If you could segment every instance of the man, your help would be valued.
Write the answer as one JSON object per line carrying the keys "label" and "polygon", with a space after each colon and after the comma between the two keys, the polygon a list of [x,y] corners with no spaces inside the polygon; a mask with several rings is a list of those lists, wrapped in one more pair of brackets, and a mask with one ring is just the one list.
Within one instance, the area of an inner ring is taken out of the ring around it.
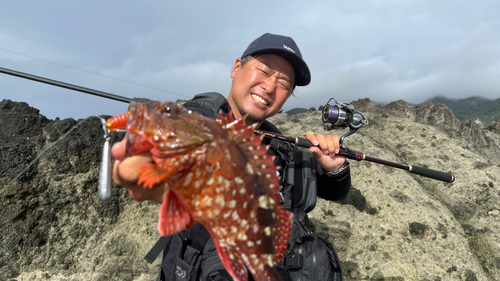
{"label": "man", "polygon": [[[252,42],[240,58],[236,59],[235,63],[231,71],[232,85],[227,101],[234,119],[242,118],[246,125],[257,124],[258,128],[267,129],[275,127],[265,120],[278,113],[286,101],[292,94],[295,86],[305,86],[309,84],[311,77],[307,64],[303,60],[299,49],[292,38],[283,36],[266,33]],[[339,150],[339,138],[334,135],[315,135],[309,132],[306,137],[316,146],[309,149],[319,165],[318,173],[314,176],[318,177],[318,196],[331,200],[340,199],[347,196],[350,186],[350,177],[348,164],[344,157],[337,154]],[[143,188],[137,184],[138,176],[137,171],[140,166],[152,162],[151,156],[148,152],[138,156],[126,157],[125,148],[126,144],[124,140],[112,146],[112,155],[116,160],[114,165],[113,174],[115,183],[127,189],[132,198],[139,201],[152,200],[159,203],[163,202],[168,190],[165,184],[160,184],[153,189]],[[199,224],[184,232],[183,237],[193,240],[191,246],[199,251],[203,250],[204,244],[209,237],[208,232]],[[165,250],[163,268],[166,273],[167,279],[171,277],[174,255],[182,245],[174,241],[169,244]],[[200,113],[207,115],[205,111],[193,108]],[[275,163],[279,165],[281,160],[278,156]]]}

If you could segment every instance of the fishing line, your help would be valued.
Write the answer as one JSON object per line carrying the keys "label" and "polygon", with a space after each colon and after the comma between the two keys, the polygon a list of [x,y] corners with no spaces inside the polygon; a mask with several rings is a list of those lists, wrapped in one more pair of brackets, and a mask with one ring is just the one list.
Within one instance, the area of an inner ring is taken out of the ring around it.
{"label": "fishing line", "polygon": [[[362,152],[349,149],[343,145],[343,140],[348,136],[352,135],[362,126],[368,123],[361,112],[355,110],[353,105],[339,102],[332,97],[323,108],[322,116],[322,120],[325,125],[324,129],[328,131],[334,129],[344,128],[349,127],[350,131],[340,137],[339,143],[340,147],[340,155],[359,161],[365,160],[397,168],[405,170],[411,173],[447,182],[454,182],[455,178],[454,174],[410,165],[405,165],[364,155]],[[142,102],[125,97],[74,85],[29,74],[0,67],[0,72],[11,75],[57,86],[119,101],[129,103],[133,101]],[[309,147],[314,146],[309,140],[297,137],[293,138],[280,135],[264,131],[257,130],[254,127],[254,132],[262,134],[269,137],[281,139],[302,147]],[[110,159],[107,155],[103,154],[104,163]],[[107,191],[110,189],[103,184],[103,191]],[[105,148],[109,149],[109,141],[105,142]],[[333,98],[336,104],[331,105],[329,104]],[[101,169],[107,169],[102,163]]]}
{"label": "fishing line", "polygon": [[146,88],[163,92],[168,94],[189,98],[192,96],[188,96],[160,89],[142,84],[130,81],[125,80],[118,78],[102,74],[86,70],[71,66],[40,58],[8,50],[1,48],[0,49],[0,50],[14,54],[46,62],[72,69],[77,70],[91,74],[119,81]]}
{"label": "fishing line", "polygon": [[102,124],[102,122],[106,123],[106,120],[99,116],[90,116],[80,121],[76,124],[67,132],[60,136],[58,140],[46,146],[38,153],[37,157],[28,164],[22,171],[18,173],[16,177],[12,180],[1,190],[0,189],[0,194],[1,196],[8,187],[9,187],[22,175],[37,161],[42,157],[48,155],[47,152],[57,144],[65,138],[72,132],[80,125],[91,118],[96,117],[100,119]]}

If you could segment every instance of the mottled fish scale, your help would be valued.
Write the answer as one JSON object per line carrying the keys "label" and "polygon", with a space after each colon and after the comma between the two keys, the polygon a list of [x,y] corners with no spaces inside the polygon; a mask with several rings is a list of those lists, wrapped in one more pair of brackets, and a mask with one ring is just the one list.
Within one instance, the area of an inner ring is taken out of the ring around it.
{"label": "mottled fish scale", "polygon": [[[274,176],[279,169],[274,164],[274,157],[268,156],[267,149],[264,149],[261,144],[263,136],[254,136],[252,127],[243,127],[241,122],[232,126],[232,132],[234,135],[233,139],[237,142],[240,149],[248,158],[249,164],[247,171],[252,174],[254,173],[260,177],[264,177],[268,179],[268,186],[272,191],[273,189],[277,192],[269,191],[266,193],[270,196],[264,201],[260,200],[259,202],[265,207],[271,207],[266,205],[270,201],[275,205],[279,200],[279,194],[277,191],[280,187],[278,178]],[[278,262],[282,257],[288,245],[288,241],[284,240],[278,235],[273,235],[277,238],[273,242],[275,248],[274,251],[276,254],[273,259],[274,262]],[[285,211],[277,217],[283,221],[277,224],[277,229],[271,228],[271,234],[280,233],[288,230],[290,226],[287,222],[289,222],[289,213]],[[253,167],[258,167],[254,172]],[[281,212],[279,209],[277,213]]]}
{"label": "mottled fish scale", "polygon": [[[231,192],[211,194],[215,199],[212,210],[203,210],[203,213],[213,211],[223,203],[222,209],[215,211],[228,220],[217,221],[211,220],[207,224],[213,226],[214,237],[219,248],[219,252],[228,252],[227,256],[221,255],[226,267],[234,268],[234,272],[241,280],[246,280],[246,272],[243,265],[244,262],[255,277],[259,276],[258,280],[264,280],[268,279],[266,271],[281,258],[288,241],[277,233],[280,228],[273,228],[280,223],[269,224],[270,221],[276,221],[280,218],[287,225],[280,230],[289,229],[290,212],[279,210],[278,196],[279,182],[275,175],[277,170],[271,157],[267,157],[267,150],[260,145],[262,138],[253,136],[252,128],[245,128],[240,123],[236,122],[225,128],[229,135],[234,134],[234,141],[241,152],[250,151],[253,146],[259,157],[246,157],[246,161],[242,160],[239,164],[246,162],[246,171],[242,171],[233,179],[229,179],[215,172],[214,176],[228,181]],[[276,188],[273,193],[265,186]],[[275,214],[266,210],[278,209]],[[248,199],[253,200],[255,204],[248,203]],[[276,254],[276,248],[280,251]]]}
{"label": "mottled fish scale", "polygon": [[[224,116],[220,115],[217,120],[212,120],[168,102],[147,105],[137,104],[131,106],[127,128],[129,141],[127,150],[129,154],[138,154],[144,151],[151,151],[155,163],[146,165],[139,169],[140,177],[139,182],[150,188],[159,182],[166,181],[170,188],[160,211],[159,230],[162,235],[170,235],[190,227],[196,222],[202,223],[213,236],[219,254],[225,267],[235,280],[247,280],[247,267],[256,280],[281,280],[273,266],[282,258],[287,246],[291,226],[292,214],[284,209],[279,202],[279,181],[273,157],[268,156],[267,146],[261,145],[262,137],[253,135],[253,127],[244,127],[241,121],[232,121],[231,115]],[[123,114],[114,120],[123,124]],[[114,128],[113,118],[109,120],[110,129]]]}

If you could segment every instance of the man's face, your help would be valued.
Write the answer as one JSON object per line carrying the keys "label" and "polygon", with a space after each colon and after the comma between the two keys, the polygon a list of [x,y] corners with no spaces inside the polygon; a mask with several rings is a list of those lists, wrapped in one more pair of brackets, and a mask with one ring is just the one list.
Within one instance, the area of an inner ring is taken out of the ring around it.
{"label": "man's face", "polygon": [[242,66],[241,59],[237,59],[231,73],[233,80],[231,89],[228,100],[231,107],[236,118],[244,118],[247,126],[254,123],[261,123],[267,118],[279,112],[281,108],[293,91],[293,87],[295,82],[295,77],[293,67],[284,59],[278,55],[270,54],[255,55],[255,57]]}

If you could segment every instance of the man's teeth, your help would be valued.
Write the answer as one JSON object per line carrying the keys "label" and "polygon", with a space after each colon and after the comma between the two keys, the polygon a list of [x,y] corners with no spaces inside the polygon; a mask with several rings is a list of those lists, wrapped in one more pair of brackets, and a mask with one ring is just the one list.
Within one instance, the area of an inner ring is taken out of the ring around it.
{"label": "man's teeth", "polygon": [[267,106],[268,105],[267,101],[266,101],[262,98],[261,97],[254,94],[252,94],[253,99],[257,101],[262,104]]}

